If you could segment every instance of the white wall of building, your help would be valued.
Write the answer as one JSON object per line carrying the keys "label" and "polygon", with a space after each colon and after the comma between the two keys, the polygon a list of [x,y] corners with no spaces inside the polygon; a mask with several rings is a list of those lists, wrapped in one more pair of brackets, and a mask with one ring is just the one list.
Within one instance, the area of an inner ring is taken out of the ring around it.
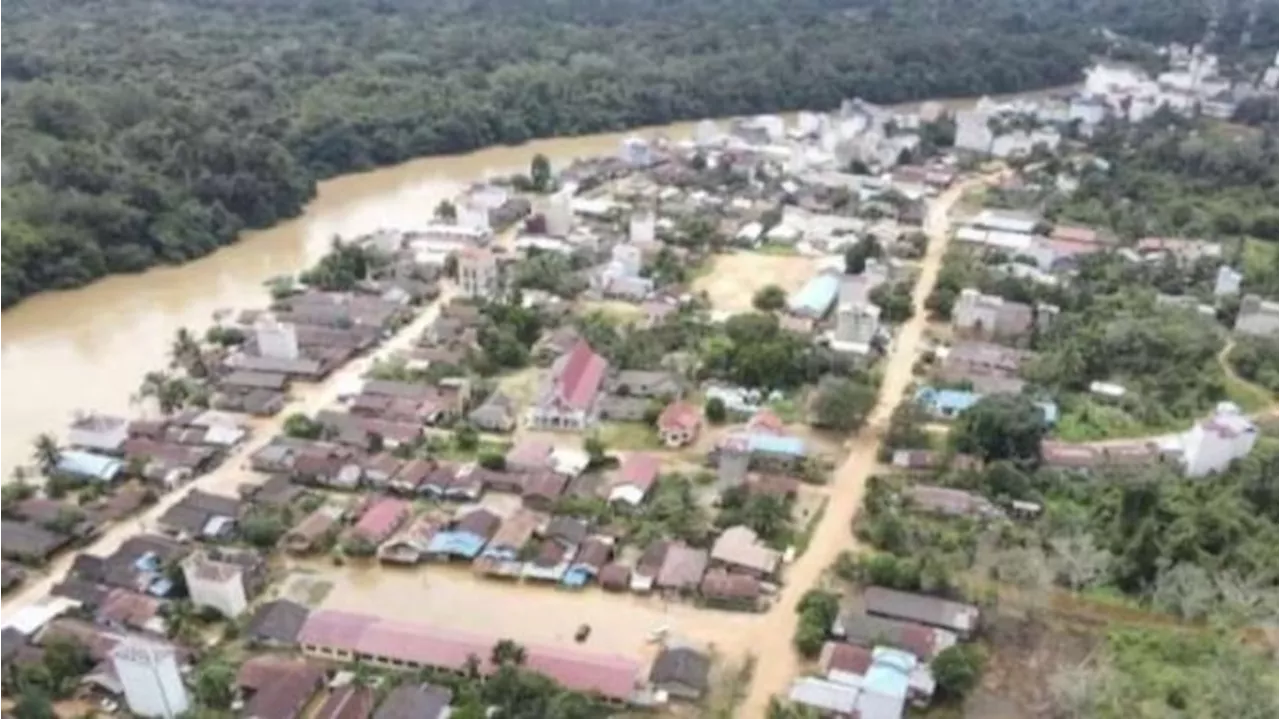
{"label": "white wall of building", "polygon": [[197,553],[188,558],[183,564],[184,575],[192,603],[199,607],[209,607],[218,611],[226,617],[233,618],[245,611],[247,603],[242,570],[237,566],[221,562],[212,561]]}
{"label": "white wall of building", "polygon": [[299,351],[296,330],[293,324],[278,321],[274,316],[266,315],[258,319],[254,326],[257,346],[261,356],[282,359],[298,359]]}

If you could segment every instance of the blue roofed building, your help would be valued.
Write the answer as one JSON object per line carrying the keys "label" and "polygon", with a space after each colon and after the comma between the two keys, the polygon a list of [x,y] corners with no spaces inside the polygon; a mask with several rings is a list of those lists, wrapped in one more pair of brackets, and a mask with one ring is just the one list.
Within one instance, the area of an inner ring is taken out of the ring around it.
{"label": "blue roofed building", "polygon": [[443,531],[433,536],[428,545],[427,554],[439,556],[468,559],[473,559],[480,554],[485,545],[486,540],[482,537],[465,531]]}
{"label": "blue roofed building", "polygon": [[[926,386],[919,389],[914,399],[936,418],[945,419],[953,419],[977,403],[985,395],[967,390],[941,389]],[[1059,409],[1055,402],[1038,401],[1034,403],[1041,408],[1046,425],[1055,425],[1059,416]]]}
{"label": "blue roofed building", "polygon": [[791,314],[812,319],[820,319],[828,313],[835,301],[839,291],[840,283],[840,277],[833,273],[823,273],[812,278],[797,292],[792,295],[788,302],[788,308]]}
{"label": "blue roofed building", "polygon": [[114,479],[124,470],[124,463],[118,458],[87,451],[77,450],[64,450],[59,453],[59,457],[56,467],[57,471],[63,474],[106,482]]}

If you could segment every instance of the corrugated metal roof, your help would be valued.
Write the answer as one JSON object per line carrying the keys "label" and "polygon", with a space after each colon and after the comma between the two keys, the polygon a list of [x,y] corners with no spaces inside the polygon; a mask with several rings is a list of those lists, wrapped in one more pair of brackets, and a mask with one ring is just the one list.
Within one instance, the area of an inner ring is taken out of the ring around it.
{"label": "corrugated metal roof", "polygon": [[789,307],[794,312],[803,312],[819,316],[826,313],[834,302],[838,293],[841,281],[837,275],[824,273],[809,280],[802,289],[792,295],[789,301]]}

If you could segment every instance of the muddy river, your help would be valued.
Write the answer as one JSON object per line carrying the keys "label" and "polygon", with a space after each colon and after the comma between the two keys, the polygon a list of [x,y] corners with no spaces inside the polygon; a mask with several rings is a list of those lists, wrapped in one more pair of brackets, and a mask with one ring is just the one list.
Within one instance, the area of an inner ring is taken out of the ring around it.
{"label": "muddy river", "polygon": [[[614,152],[628,132],[536,141],[516,147],[496,147],[461,155],[426,158],[370,172],[343,176],[320,184],[317,196],[301,216],[266,230],[246,233],[238,243],[190,264],[102,280],[82,289],[36,296],[3,313],[1,339],[3,388],[2,478],[8,479],[13,468],[30,463],[32,439],[41,432],[61,434],[77,411],[137,412],[129,400],[146,372],[163,366],[170,341],[180,327],[203,331],[218,309],[260,306],[266,302],[265,280],[300,270],[322,256],[332,235],[348,237],[382,228],[411,228],[427,221],[438,200],[453,196],[469,183],[527,167],[534,154],[543,153],[558,167],[578,157]],[[664,134],[677,140],[690,137],[695,122],[633,131],[642,136]],[[961,107],[972,100],[954,100],[946,104]]]}

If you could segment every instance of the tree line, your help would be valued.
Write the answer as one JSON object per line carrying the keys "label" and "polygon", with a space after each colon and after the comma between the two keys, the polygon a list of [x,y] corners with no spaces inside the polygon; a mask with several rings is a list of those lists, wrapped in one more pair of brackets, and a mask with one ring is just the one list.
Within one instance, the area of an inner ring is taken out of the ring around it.
{"label": "tree line", "polygon": [[876,102],[1007,92],[1070,83],[1104,41],[1098,24],[1146,40],[1193,40],[1202,34],[1206,10],[1190,0],[1082,0],[972,0],[943,4],[917,0],[699,0],[679,4],[561,0],[532,5],[508,0],[450,0],[424,4],[394,0],[241,2],[237,0],[179,0],[160,11],[142,0],[106,4],[20,0],[7,9],[3,66],[4,207],[2,305],[43,290],[79,286],[101,276],[190,260],[231,242],[243,231],[298,214],[320,178],[426,155],[555,135],[595,132],[702,117],[833,106],[855,94]]}

